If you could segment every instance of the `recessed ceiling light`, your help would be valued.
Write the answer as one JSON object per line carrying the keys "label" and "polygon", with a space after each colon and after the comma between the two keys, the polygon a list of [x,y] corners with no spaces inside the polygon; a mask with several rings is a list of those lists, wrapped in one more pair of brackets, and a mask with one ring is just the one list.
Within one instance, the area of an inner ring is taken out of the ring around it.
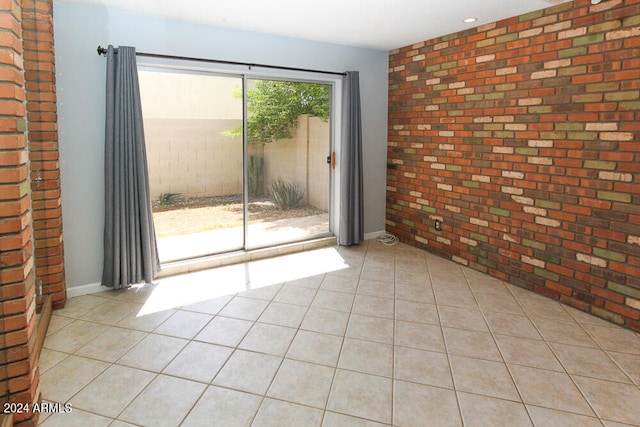
{"label": "recessed ceiling light", "polygon": [[591,4],[595,5],[600,3],[602,1],[600,0],[591,0]]}
{"label": "recessed ceiling light", "polygon": [[466,23],[473,23],[477,21],[478,19],[473,17],[470,17],[463,19],[463,22]]}

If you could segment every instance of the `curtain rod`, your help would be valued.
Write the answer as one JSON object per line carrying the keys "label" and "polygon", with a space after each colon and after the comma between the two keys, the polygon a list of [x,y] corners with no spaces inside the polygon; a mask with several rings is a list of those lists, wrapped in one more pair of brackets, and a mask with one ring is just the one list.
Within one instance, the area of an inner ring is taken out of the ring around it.
{"label": "curtain rod", "polygon": [[[221,64],[230,65],[235,65],[251,67],[256,67],[281,70],[294,71],[308,72],[325,74],[346,76],[346,72],[338,72],[318,70],[293,67],[278,66],[263,64],[250,63],[210,59],[189,57],[169,55],[148,53],[136,52],[136,56],[141,56],[153,58],[172,59]],[[97,49],[98,55],[107,55],[107,48],[104,48],[99,45]]]}

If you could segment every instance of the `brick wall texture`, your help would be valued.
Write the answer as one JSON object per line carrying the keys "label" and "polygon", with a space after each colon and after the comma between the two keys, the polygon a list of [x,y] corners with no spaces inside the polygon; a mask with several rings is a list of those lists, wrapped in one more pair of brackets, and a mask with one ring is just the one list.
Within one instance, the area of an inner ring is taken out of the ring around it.
{"label": "brick wall texture", "polygon": [[[0,325],[0,401],[31,403],[37,399],[37,359],[32,350],[35,346],[36,310],[33,259],[33,252],[27,153],[24,77],[23,72],[21,14],[19,3],[14,0],[0,2],[0,173],[0,290],[1,294]],[[15,414],[15,421],[23,421],[29,417]]]}
{"label": "brick wall texture", "polygon": [[[31,404],[41,399],[39,383],[38,356],[36,350],[36,313],[38,289],[42,283],[42,293],[49,293],[58,307],[64,306],[66,294],[64,280],[62,254],[62,231],[59,212],[60,200],[57,157],[56,110],[55,101],[52,14],[52,0],[0,0],[0,402]],[[35,426],[39,416],[30,412],[14,414],[14,423],[21,426]]]}
{"label": "brick wall texture", "polygon": [[[594,6],[587,0],[579,0],[390,51],[387,204],[387,230],[399,236],[401,241],[426,249],[465,265],[534,291],[629,328],[640,329],[640,0],[608,0]],[[435,219],[442,220],[442,231],[434,229]]]}
{"label": "brick wall texture", "polygon": [[36,285],[39,293],[51,295],[54,308],[63,308],[66,301],[66,289],[64,272],[62,218],[58,145],[53,26],[52,0],[22,0],[22,19],[28,138],[34,243]]}

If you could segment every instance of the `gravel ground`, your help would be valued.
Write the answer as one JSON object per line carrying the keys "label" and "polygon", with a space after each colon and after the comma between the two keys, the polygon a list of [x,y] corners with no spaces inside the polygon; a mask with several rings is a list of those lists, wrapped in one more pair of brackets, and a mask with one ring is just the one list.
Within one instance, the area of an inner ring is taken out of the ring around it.
{"label": "gravel ground", "polygon": [[[158,238],[176,235],[194,233],[211,230],[242,226],[243,205],[241,195],[204,198],[178,198],[171,203],[162,205],[154,201],[153,208],[154,224]],[[289,210],[279,210],[269,197],[258,197],[250,199],[249,208],[249,223],[266,222],[281,219],[317,215],[327,212],[310,206],[302,206]]]}

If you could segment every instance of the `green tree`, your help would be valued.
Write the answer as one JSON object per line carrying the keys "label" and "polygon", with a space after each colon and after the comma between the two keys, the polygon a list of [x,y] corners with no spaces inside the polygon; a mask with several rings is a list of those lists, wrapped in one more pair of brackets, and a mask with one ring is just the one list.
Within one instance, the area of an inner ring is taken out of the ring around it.
{"label": "green tree", "polygon": [[[319,117],[325,122],[329,117],[330,86],[325,84],[303,83],[295,82],[264,80],[257,80],[254,88],[247,91],[248,109],[247,131],[249,143],[256,144],[265,144],[278,140],[292,137],[290,129],[297,127],[297,118],[301,115],[307,114]],[[223,132],[227,135],[237,137],[242,135],[242,127]],[[241,97],[241,91],[236,91],[233,95]]]}

